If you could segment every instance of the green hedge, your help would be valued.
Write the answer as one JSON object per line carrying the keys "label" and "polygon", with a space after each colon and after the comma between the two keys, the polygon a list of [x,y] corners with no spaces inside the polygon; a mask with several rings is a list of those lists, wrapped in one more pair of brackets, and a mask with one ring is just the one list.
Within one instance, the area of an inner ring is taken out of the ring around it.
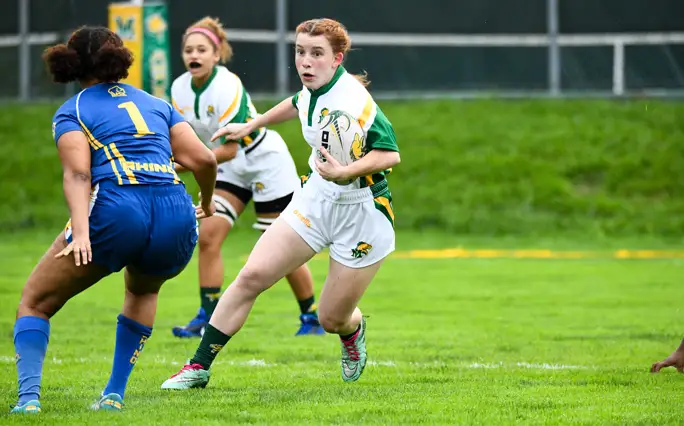
{"label": "green hedge", "polygon": [[[390,177],[398,228],[426,229],[435,228],[453,233],[485,235],[548,235],[573,233],[587,235],[641,235],[676,236],[684,234],[684,103],[644,100],[618,101],[504,101],[486,100],[482,101],[430,101],[380,102],[381,106],[394,125],[402,155],[402,162]],[[0,230],[7,231],[30,227],[54,227],[64,224],[67,214],[62,194],[60,165],[50,133],[51,118],[57,104],[7,105],[0,107],[0,124],[2,164],[0,168]],[[304,173],[309,150],[301,136],[297,122],[276,126],[288,143],[300,170]],[[197,192],[191,176],[184,177],[192,194]],[[258,107],[263,110],[270,105],[261,103]]]}

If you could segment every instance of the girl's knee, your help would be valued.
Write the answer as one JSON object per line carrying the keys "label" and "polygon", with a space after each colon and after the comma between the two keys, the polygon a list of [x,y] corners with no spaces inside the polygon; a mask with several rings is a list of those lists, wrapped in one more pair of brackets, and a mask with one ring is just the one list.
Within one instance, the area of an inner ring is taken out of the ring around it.
{"label": "girl's knee", "polygon": [[319,322],[326,332],[333,334],[339,334],[339,331],[346,325],[350,318],[343,318],[332,315],[328,312],[318,310],[318,318]]}
{"label": "girl's knee", "polygon": [[30,316],[35,316],[47,319],[49,319],[57,313],[65,303],[67,301],[53,295],[49,295],[33,292],[25,292],[22,294],[17,311],[17,317]]}
{"label": "girl's knee", "polygon": [[235,285],[248,292],[257,295],[269,288],[273,283],[270,274],[262,268],[252,267],[246,264],[239,273],[233,285]]}
{"label": "girl's knee", "polygon": [[220,254],[220,249],[223,241],[215,235],[208,234],[200,234],[198,241],[199,250],[202,252],[219,252]]}

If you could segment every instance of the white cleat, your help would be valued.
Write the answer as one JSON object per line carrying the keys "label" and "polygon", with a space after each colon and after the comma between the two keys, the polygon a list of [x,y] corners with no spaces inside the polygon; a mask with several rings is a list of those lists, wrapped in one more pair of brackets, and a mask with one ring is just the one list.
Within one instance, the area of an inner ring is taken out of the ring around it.
{"label": "white cleat", "polygon": [[161,386],[162,389],[166,389],[183,390],[195,388],[205,388],[209,382],[210,372],[198,364],[186,364],[180,371],[172,376],[164,382]]}

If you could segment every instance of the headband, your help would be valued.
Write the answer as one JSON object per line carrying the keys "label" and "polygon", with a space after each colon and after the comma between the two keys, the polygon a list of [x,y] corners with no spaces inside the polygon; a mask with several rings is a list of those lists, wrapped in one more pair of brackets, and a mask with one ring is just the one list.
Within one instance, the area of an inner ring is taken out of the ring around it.
{"label": "headband", "polygon": [[201,27],[192,27],[186,31],[186,36],[192,33],[201,33],[210,39],[216,47],[220,47],[220,41],[218,37],[211,31],[205,28]]}

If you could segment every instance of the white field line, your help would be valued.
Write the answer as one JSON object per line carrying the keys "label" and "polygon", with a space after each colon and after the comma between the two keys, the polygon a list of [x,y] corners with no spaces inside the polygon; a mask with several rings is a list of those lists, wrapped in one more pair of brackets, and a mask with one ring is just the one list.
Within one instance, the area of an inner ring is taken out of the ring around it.
{"label": "white field line", "polygon": [[[436,361],[432,362],[406,362],[386,360],[375,361],[369,359],[368,366],[392,368],[401,367],[422,369],[423,368],[444,368],[467,369],[514,369],[545,370],[575,370],[596,369],[596,366],[586,366],[544,363],[513,362],[507,363],[500,362],[496,363],[449,363]],[[105,362],[109,363],[113,360],[109,357],[95,358],[88,358],[84,357],[64,359],[53,357],[46,357],[46,364],[84,364],[96,362]],[[260,359],[254,359],[246,361],[217,360],[213,365],[226,365],[242,367],[274,367],[279,365]],[[168,359],[164,357],[154,357],[148,360],[143,356],[140,361],[145,364],[176,366],[181,366],[182,362]],[[0,356],[0,364],[15,364],[15,357]]]}

